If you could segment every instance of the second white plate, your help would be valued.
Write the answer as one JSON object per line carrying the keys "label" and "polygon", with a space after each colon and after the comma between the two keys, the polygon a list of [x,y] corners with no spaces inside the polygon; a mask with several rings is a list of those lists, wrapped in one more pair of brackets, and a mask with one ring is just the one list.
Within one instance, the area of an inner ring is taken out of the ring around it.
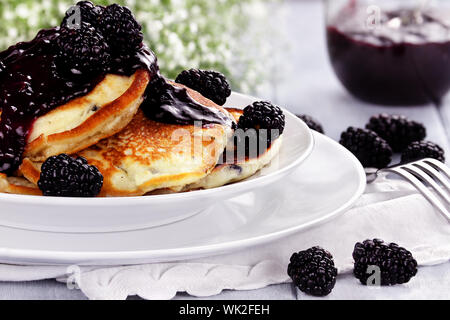
{"label": "second white plate", "polygon": [[363,192],[366,184],[364,170],[356,158],[344,148],[334,141],[315,132],[316,147],[304,164],[277,183],[270,184],[253,192],[249,192],[225,201],[218,201],[208,209],[197,215],[179,222],[155,228],[125,232],[76,234],[29,231],[5,227],[0,227],[0,262],[26,264],[120,265],[181,260],[220,254],[267,243],[332,219],[351,207]]}

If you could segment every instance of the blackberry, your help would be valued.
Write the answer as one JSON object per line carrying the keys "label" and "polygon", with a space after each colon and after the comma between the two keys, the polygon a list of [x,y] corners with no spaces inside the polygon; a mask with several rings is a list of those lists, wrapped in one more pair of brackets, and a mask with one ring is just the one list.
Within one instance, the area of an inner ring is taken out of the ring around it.
{"label": "blackberry", "polygon": [[388,142],[394,152],[402,152],[411,142],[423,140],[426,136],[426,128],[420,123],[410,120],[406,116],[397,115],[379,114],[371,118],[366,126],[366,128],[375,132],[382,138]]}
{"label": "blackberry", "polygon": [[[83,23],[87,23],[91,24],[95,28],[97,28],[101,22],[104,9],[104,7],[95,5],[90,1],[80,1],[74,6],[69,9],[66,13],[61,24],[61,28],[66,28],[73,29],[79,27],[78,22]],[[80,21],[76,21],[74,14],[77,12],[75,8],[76,6],[80,13]]]}
{"label": "blackberry", "polygon": [[90,166],[84,158],[80,157],[75,159],[65,154],[51,157],[42,164],[40,179],[38,182],[38,186],[42,191],[45,196],[76,197],[94,197],[99,194],[103,185],[103,176],[95,166]]}
{"label": "blackberry", "polygon": [[[362,284],[369,286],[373,276],[376,284],[377,278],[376,272],[379,267],[379,276],[378,280],[380,285],[391,285],[407,283],[410,279],[416,275],[417,271],[417,262],[409,251],[393,243],[389,244],[385,244],[382,240],[376,239],[372,240],[367,240],[361,243],[356,243],[353,251],[354,267],[354,276],[359,279]],[[375,266],[372,270],[371,266]]]}
{"label": "blackberry", "polygon": [[59,68],[73,75],[88,74],[93,74],[99,71],[107,70],[111,59],[108,45],[102,35],[96,31],[93,27],[86,23],[82,23],[80,29],[74,29],[62,28],[59,36],[56,41],[58,52],[56,62]]}
{"label": "blackberry", "polygon": [[182,72],[178,75],[175,81],[201,93],[205,97],[211,100],[220,106],[224,105],[227,99],[231,94],[231,89],[229,84],[225,76],[218,72],[212,71],[208,71],[196,69],[190,69]]}
{"label": "blackberry", "polygon": [[349,127],[346,131],[341,134],[340,143],[355,155],[364,167],[384,168],[392,161],[392,150],[386,141],[381,138],[373,131],[359,128]]}
{"label": "blackberry", "polygon": [[445,154],[443,149],[438,145],[432,142],[428,141],[417,141],[412,143],[403,151],[402,155],[401,162],[405,163],[414,161],[419,160],[425,158],[433,158],[445,163]]}
{"label": "blackberry", "polygon": [[332,255],[327,251],[319,247],[313,247],[309,249],[292,254],[288,268],[288,274],[299,289],[307,294],[315,296],[325,296],[329,294],[335,286],[337,273],[337,268],[335,267]]}
{"label": "blackberry", "polygon": [[243,109],[243,113],[238,122],[238,128],[245,130],[250,129],[254,129],[259,130],[263,129],[272,130],[278,130],[280,135],[284,132],[285,124],[285,116],[283,112],[280,107],[274,105],[269,102],[265,101],[259,101],[252,104]]}
{"label": "blackberry", "polygon": [[[235,135],[237,144],[245,143],[246,156],[253,155],[253,151],[257,151],[257,155],[264,153],[267,148],[284,132],[285,124],[285,116],[282,110],[277,106],[275,106],[269,102],[260,101],[248,106],[243,110],[243,114],[239,119],[237,126],[238,129],[242,129],[242,131],[237,131]],[[244,138],[238,133],[245,133]],[[267,141],[260,141],[261,138],[265,139]],[[256,149],[254,143],[257,144]]]}
{"label": "blackberry", "polygon": [[309,128],[323,134],[324,132],[323,127],[317,120],[312,117],[308,115],[304,115],[297,115],[297,117],[304,121]]}
{"label": "blackberry", "polygon": [[0,60],[0,76],[6,69],[6,67],[4,63]]}
{"label": "blackberry", "polygon": [[105,8],[99,28],[113,50],[120,55],[127,54],[135,51],[141,47],[143,40],[142,27],[135,19],[131,11],[126,7],[121,6],[117,4],[113,4]]}

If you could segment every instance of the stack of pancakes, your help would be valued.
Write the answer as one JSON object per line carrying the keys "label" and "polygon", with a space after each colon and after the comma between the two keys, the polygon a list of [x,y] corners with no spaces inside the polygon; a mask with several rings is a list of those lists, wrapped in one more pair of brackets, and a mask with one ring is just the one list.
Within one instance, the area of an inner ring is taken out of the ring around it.
{"label": "stack of pancakes", "polygon": [[[145,90],[150,80],[150,74],[144,70],[139,70],[130,77],[109,74],[87,95],[73,100],[66,104],[58,107],[36,120],[28,139],[22,164],[13,177],[0,174],[0,192],[19,194],[42,195],[37,185],[40,177],[40,167],[48,157],[64,153],[84,157],[91,165],[95,165],[105,178],[100,196],[110,197],[117,196],[139,196],[148,194],[176,192],[215,187],[247,178],[269,163],[277,153],[281,144],[281,138],[277,139],[268,150],[257,158],[243,160],[231,163],[219,164],[222,155],[233,134],[233,129],[228,126],[220,124],[210,124],[203,126],[168,124],[148,119],[139,108],[144,99]],[[226,110],[192,89],[186,88],[191,98],[197,102],[209,108],[214,108],[238,121],[243,111],[236,109]]]}

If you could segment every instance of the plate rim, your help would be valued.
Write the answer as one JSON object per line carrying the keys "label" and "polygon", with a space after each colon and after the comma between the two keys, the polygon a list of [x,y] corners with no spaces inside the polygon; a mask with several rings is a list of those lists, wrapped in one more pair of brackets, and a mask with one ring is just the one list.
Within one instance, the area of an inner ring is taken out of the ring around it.
{"label": "plate rim", "polygon": [[327,214],[303,224],[274,232],[245,239],[236,240],[201,246],[151,250],[115,251],[94,251],[90,252],[76,251],[60,251],[17,249],[0,248],[0,261],[13,261],[30,264],[50,265],[66,265],[70,264],[89,265],[125,265],[142,264],[138,261],[157,259],[161,261],[172,261],[178,259],[192,259],[236,251],[278,240],[308,228],[322,224],[344,213],[351,208],[363,193],[366,187],[366,178],[364,169],[361,164],[352,153],[332,139],[314,131],[314,136],[333,144],[347,154],[347,158],[351,160],[359,176],[358,187],[356,191],[350,199],[344,204]]}
{"label": "plate rim", "polygon": [[[302,120],[286,109],[282,108],[283,112],[289,115],[299,126],[303,127],[308,139],[306,148],[302,155],[285,167],[265,175],[257,177],[253,179],[247,179],[234,183],[211,189],[195,190],[189,192],[135,197],[107,197],[103,198],[99,197],[91,198],[57,197],[26,195],[20,195],[4,193],[0,193],[0,202],[5,201],[11,203],[20,202],[29,205],[38,204],[39,206],[50,205],[61,205],[61,204],[79,207],[88,206],[119,205],[142,204],[154,202],[161,202],[174,200],[181,201],[186,198],[191,199],[195,197],[201,197],[224,192],[236,189],[237,185],[241,191],[247,191],[253,187],[260,185],[265,185],[266,182],[278,175],[282,176],[297,167],[311,155],[315,145],[314,136],[311,129]],[[261,100],[252,96],[236,92],[232,92],[233,95],[239,98],[256,101]],[[81,203],[80,199],[84,200]]]}

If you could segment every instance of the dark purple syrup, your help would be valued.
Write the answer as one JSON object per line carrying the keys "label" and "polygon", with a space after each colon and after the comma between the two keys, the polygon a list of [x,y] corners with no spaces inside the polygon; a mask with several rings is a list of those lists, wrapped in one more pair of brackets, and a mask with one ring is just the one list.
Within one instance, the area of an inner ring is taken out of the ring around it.
{"label": "dark purple syrup", "polygon": [[363,100],[374,103],[388,105],[417,105],[429,103],[440,104],[442,98],[450,88],[450,28],[433,12],[425,12],[419,18],[414,10],[383,12],[380,25],[374,29],[365,28],[361,22],[366,20],[361,9],[349,9],[327,27],[327,38],[330,58],[337,76],[350,93]]}
{"label": "dark purple syrup", "polygon": [[233,126],[234,121],[224,113],[214,108],[210,108],[199,103],[192,99],[185,88],[173,85],[166,81],[167,80],[160,76],[152,80],[147,89],[146,94],[146,98],[142,105],[145,115],[149,118],[155,121],[167,123],[184,125],[191,124],[197,121],[204,125],[215,123]]}
{"label": "dark purple syrup", "polygon": [[28,136],[36,119],[58,106],[62,105],[73,99],[87,94],[102,80],[107,73],[115,73],[130,76],[138,69],[146,68],[154,76],[158,71],[157,60],[153,53],[144,46],[137,52],[125,60],[115,60],[110,70],[106,70],[102,73],[93,75],[83,74],[68,77],[58,70],[55,64],[56,52],[55,40],[59,35],[59,27],[40,31],[33,41],[19,43],[0,53],[0,108],[1,112],[0,127],[0,172],[11,174],[17,169],[21,162]]}

